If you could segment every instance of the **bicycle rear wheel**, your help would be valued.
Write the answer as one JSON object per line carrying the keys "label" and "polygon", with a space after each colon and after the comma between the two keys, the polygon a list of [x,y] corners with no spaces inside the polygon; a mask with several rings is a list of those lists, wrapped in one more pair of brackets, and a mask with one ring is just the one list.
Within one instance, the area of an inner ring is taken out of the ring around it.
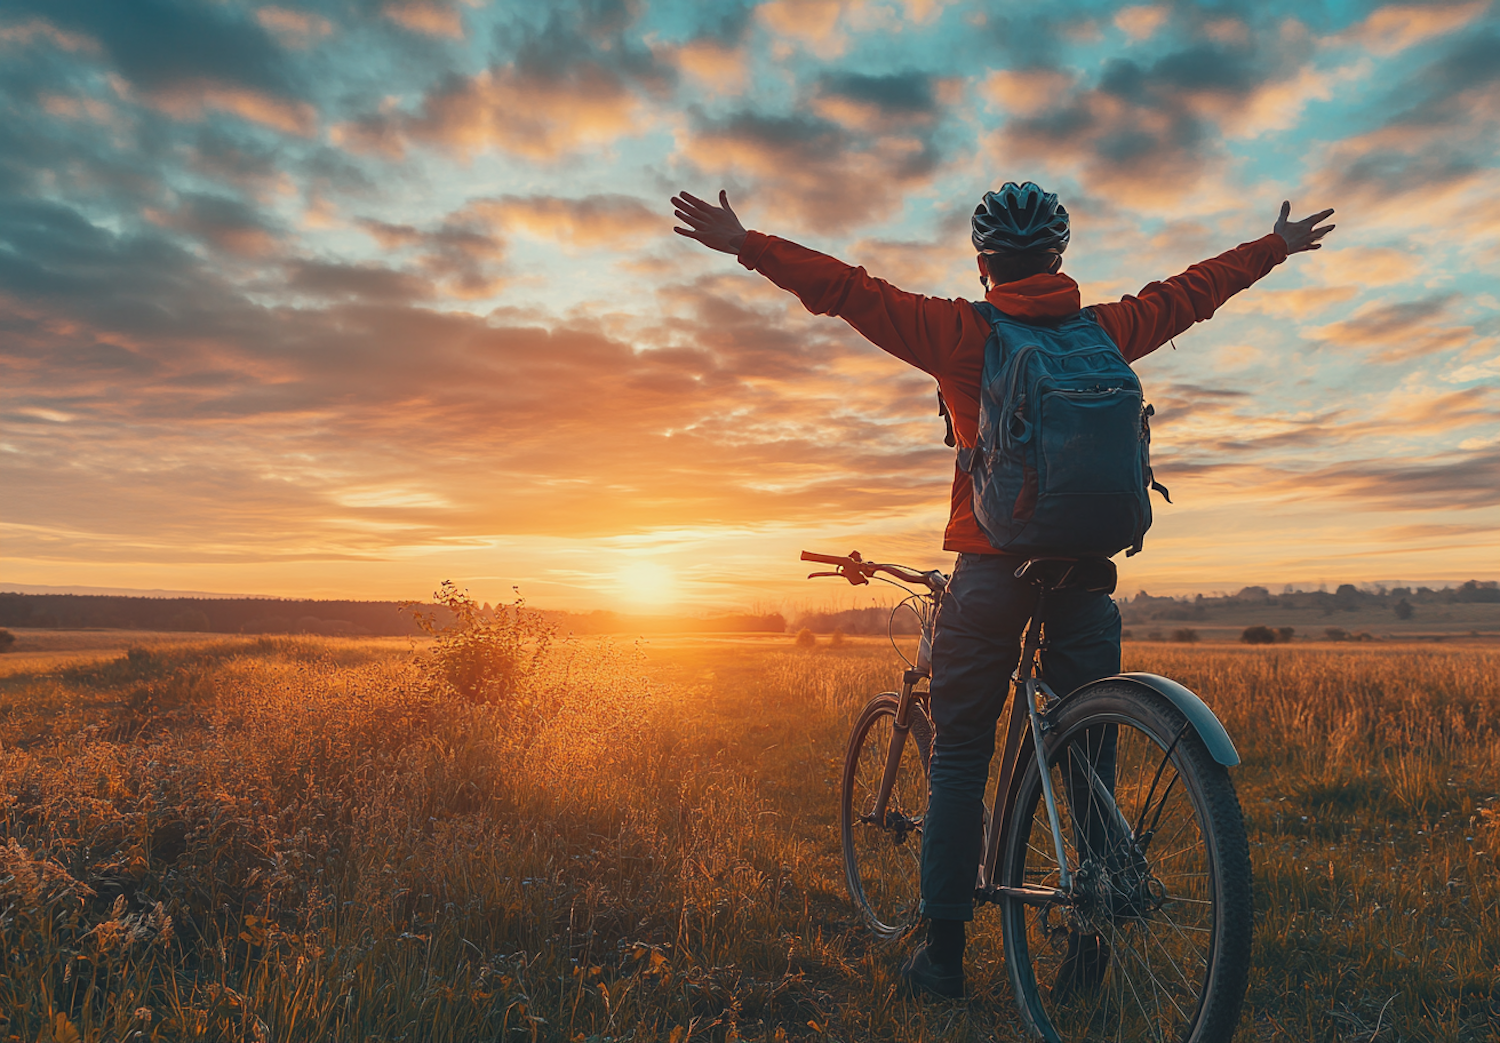
{"label": "bicycle rear wheel", "polygon": [[903,937],[918,921],[920,900],[920,850],[928,789],[927,774],[933,731],[929,718],[919,701],[911,706],[910,727],[900,758],[883,822],[876,820],[874,812],[892,741],[899,699],[893,692],[872,698],[857,718],[848,746],[841,789],[840,823],[847,882],[850,894],[870,930],[884,940]]}
{"label": "bicycle rear wheel", "polygon": [[[1064,901],[1045,903],[1036,898],[1002,898],[1005,956],[1019,1007],[1033,1035],[1057,1043],[1107,1038],[1202,1043],[1231,1039],[1247,983],[1252,927],[1251,869],[1240,807],[1226,769],[1214,761],[1182,714],[1165,699],[1122,684],[1101,686],[1061,704],[1050,718],[1049,770],[1061,820],[1064,849],[1073,878]],[[1057,889],[1060,873],[1035,758],[1022,776],[999,875],[1002,886]]]}

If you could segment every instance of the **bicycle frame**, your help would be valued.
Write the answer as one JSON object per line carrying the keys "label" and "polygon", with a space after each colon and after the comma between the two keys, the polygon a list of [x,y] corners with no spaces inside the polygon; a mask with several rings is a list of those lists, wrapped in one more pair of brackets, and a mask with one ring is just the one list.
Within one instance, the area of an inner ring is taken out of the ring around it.
{"label": "bicycle frame", "polygon": [[[1046,589],[1039,591],[1037,607],[1025,633],[1022,653],[1011,679],[1014,692],[1006,711],[1006,737],[1001,756],[999,784],[990,814],[976,885],[976,901],[996,901],[1002,894],[1043,905],[1060,901],[1072,881],[1055,794],[1049,772],[1041,773],[1043,793],[1060,872],[1058,889],[995,887],[995,871],[1019,776],[1016,769],[1035,748],[1045,750],[1044,734],[1050,729],[1044,711],[1058,699],[1054,692],[1035,675],[1036,657],[1040,649]],[[932,593],[918,596],[927,603],[921,614],[921,629],[916,662],[903,672],[899,702],[880,786],[870,819],[884,827],[901,757],[910,734],[912,706],[930,698],[927,690],[917,689],[920,683],[931,679],[931,653],[937,616],[946,587],[946,576],[938,587],[929,574],[898,576],[910,582],[917,578],[927,583]],[[862,563],[870,570],[892,571],[890,567]],[[850,578],[843,565],[837,574]],[[818,556],[803,554],[807,560],[820,560]]]}

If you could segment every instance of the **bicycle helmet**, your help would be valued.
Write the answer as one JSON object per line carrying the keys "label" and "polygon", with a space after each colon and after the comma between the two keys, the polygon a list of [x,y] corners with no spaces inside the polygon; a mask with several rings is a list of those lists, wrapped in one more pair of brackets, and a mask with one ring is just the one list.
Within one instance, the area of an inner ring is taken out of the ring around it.
{"label": "bicycle helmet", "polygon": [[980,254],[1044,251],[1060,254],[1064,252],[1070,239],[1069,215],[1054,193],[1049,193],[1030,181],[1020,185],[1009,181],[997,191],[987,192],[971,219],[973,245]]}

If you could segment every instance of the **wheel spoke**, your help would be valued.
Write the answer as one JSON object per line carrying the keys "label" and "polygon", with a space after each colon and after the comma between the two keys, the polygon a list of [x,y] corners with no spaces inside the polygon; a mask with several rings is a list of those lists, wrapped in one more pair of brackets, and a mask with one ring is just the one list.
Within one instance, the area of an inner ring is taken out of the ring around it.
{"label": "wheel spoke", "polygon": [[[1170,707],[1137,717],[1132,703],[1117,695],[1107,710],[1089,710],[1086,696],[1065,702],[1056,714],[1050,773],[1058,800],[1064,852],[1074,873],[1071,904],[1049,910],[1022,910],[1019,898],[1004,900],[1006,956],[1021,1007],[1034,1033],[1072,1043],[1088,1040],[1178,1040],[1202,1031],[1201,1018],[1214,1019],[1213,1033],[1226,1036],[1242,995],[1249,940],[1248,903],[1232,919],[1236,963],[1232,972],[1209,974],[1227,926],[1217,900],[1221,867],[1213,862],[1230,845],[1244,852],[1243,833],[1227,775],[1213,764],[1182,716]],[[1010,841],[999,871],[1000,883],[1057,881],[1057,856],[1034,765],[1023,777]],[[1204,786],[1218,786],[1234,817],[1216,819]],[[1140,821],[1155,834],[1142,853],[1134,845],[1132,827]],[[1201,993],[1211,982],[1238,994],[1209,1004]],[[1247,861],[1237,879],[1249,882]],[[1214,830],[1238,830],[1237,838]]]}

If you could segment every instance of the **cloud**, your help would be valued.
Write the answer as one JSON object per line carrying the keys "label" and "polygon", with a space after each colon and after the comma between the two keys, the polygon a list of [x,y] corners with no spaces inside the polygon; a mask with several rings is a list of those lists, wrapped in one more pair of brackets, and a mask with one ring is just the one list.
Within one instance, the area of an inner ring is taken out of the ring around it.
{"label": "cloud", "polygon": [[1312,45],[1304,32],[1291,25],[1263,38],[1253,36],[1245,43],[1198,39],[1147,64],[1126,58],[1108,59],[1092,83],[1072,80],[1071,73],[1038,69],[990,76],[985,88],[1015,113],[990,140],[991,152],[1006,166],[1025,160],[1076,177],[1089,192],[1108,197],[1120,207],[1185,213],[1199,206],[1217,210],[1236,201],[1219,183],[1228,163],[1221,139],[1227,133],[1254,134],[1285,123],[1307,98],[1323,95],[1330,89],[1322,76],[1303,72]]}
{"label": "cloud", "polygon": [[937,138],[954,83],[913,71],[880,76],[837,74],[825,76],[807,88],[807,102],[796,115],[774,116],[746,108],[715,119],[700,112],[678,134],[678,154],[704,175],[717,175],[753,183],[756,204],[816,232],[838,232],[890,215],[910,193],[933,181],[944,165]]}
{"label": "cloud", "polygon": [[1469,0],[1471,2],[1419,4],[1389,4],[1379,7],[1358,24],[1328,40],[1332,45],[1357,46],[1377,55],[1390,55],[1430,39],[1456,31],[1483,15],[1491,5],[1489,0]]}
{"label": "cloud", "polygon": [[490,224],[484,214],[461,207],[435,226],[423,229],[411,225],[389,223],[370,218],[360,218],[355,223],[388,253],[410,252],[418,269],[441,285],[444,292],[463,299],[475,299],[492,296],[504,285],[503,267],[506,256],[506,240]]}
{"label": "cloud", "polygon": [[288,264],[287,285],[293,291],[328,299],[355,298],[375,302],[406,302],[431,297],[434,289],[430,283],[405,272],[373,264],[345,264],[298,259]]}
{"label": "cloud", "polygon": [[347,120],[335,128],[334,141],[355,150],[399,158],[413,141],[465,157],[491,149],[546,163],[644,131],[654,119],[645,98],[662,95],[676,81],[677,69],[625,34],[632,14],[625,4],[604,2],[579,8],[553,8],[540,30],[516,30],[508,60],[497,61],[474,75],[451,73],[426,92],[414,113],[388,108]]}
{"label": "cloud", "polygon": [[901,73],[875,76],[849,72],[828,74],[820,78],[814,92],[811,106],[817,114],[850,130],[877,133],[932,126],[943,114],[944,99],[950,104],[957,101],[957,83],[936,79],[923,73],[908,71]]}
{"label": "cloud", "polygon": [[1473,340],[1473,326],[1450,326],[1441,324],[1455,298],[1453,294],[1442,294],[1400,303],[1371,302],[1358,308],[1350,319],[1303,331],[1305,336],[1342,347],[1371,350],[1374,362],[1400,362],[1467,345]]}
{"label": "cloud", "polygon": [[387,18],[409,30],[428,35],[462,40],[464,34],[462,16],[458,9],[450,4],[434,2],[430,0],[393,0],[382,7],[382,12]]}
{"label": "cloud", "polygon": [[295,95],[291,71],[265,27],[241,9],[220,5],[178,4],[160,0],[133,0],[128,6],[108,0],[87,0],[61,5],[41,0],[13,0],[12,10],[33,10],[57,31],[75,38],[95,41],[108,63],[136,88],[149,94],[206,83],[284,97]]}
{"label": "cloud", "polygon": [[705,37],[690,41],[668,52],[667,59],[696,82],[719,94],[734,95],[742,93],[747,88],[749,71],[747,49],[743,46],[733,46],[712,38]]}
{"label": "cloud", "polygon": [[515,69],[491,69],[467,79],[454,79],[425,99],[421,115],[407,123],[408,136],[462,155],[493,148],[535,160],[546,161],[639,132],[646,124],[647,112],[639,96],[616,74],[601,65],[581,65],[560,76],[542,76]]}
{"label": "cloud", "polygon": [[1315,316],[1331,307],[1351,299],[1360,291],[1356,285],[1341,285],[1285,290],[1272,290],[1260,289],[1245,295],[1243,302],[1236,301],[1239,309],[1257,311],[1282,318],[1303,319]]}
{"label": "cloud", "polygon": [[99,48],[98,42],[86,35],[62,30],[43,17],[34,17],[22,22],[0,26],[0,46],[11,46],[28,47],[40,40],[46,40],[54,46],[68,52],[97,52]]}
{"label": "cloud", "polygon": [[1137,5],[1122,8],[1115,14],[1113,22],[1133,43],[1149,39],[1168,21],[1169,13],[1163,5]]}
{"label": "cloud", "polygon": [[[830,513],[905,510],[945,496],[949,458],[932,431],[930,383],[866,348],[850,354],[848,331],[827,322],[811,337],[778,295],[751,307],[753,276],[708,279],[671,290],[670,321],[631,340],[559,323],[550,328],[415,307],[401,299],[426,288],[394,268],[297,259],[286,265],[287,283],[302,299],[297,306],[260,304],[204,276],[194,260],[163,245],[123,238],[57,209],[30,215],[31,233],[20,235],[17,214],[0,218],[6,242],[93,271],[96,287],[14,268],[0,250],[0,355],[8,391],[30,409],[71,417],[66,443],[42,425],[21,434],[24,463],[11,472],[28,492],[6,512],[11,525],[45,524],[47,502],[62,498],[130,553],[231,552],[253,560],[291,530],[324,541],[329,552],[370,554],[463,531],[584,536],[647,529],[669,516],[679,525],[747,524],[765,517],[826,521]],[[391,227],[386,235],[422,246],[422,233]],[[101,495],[114,509],[89,516],[88,504]],[[475,460],[484,460],[484,481],[474,481]],[[176,505],[170,517],[159,516],[165,497]]]}
{"label": "cloud", "polygon": [[273,6],[256,9],[256,20],[263,28],[272,33],[283,46],[295,48],[306,48],[332,33],[333,25],[329,20],[315,13]]}
{"label": "cloud", "polygon": [[1407,234],[1441,226],[1446,237],[1465,242],[1492,239],[1497,220],[1474,220],[1492,194],[1490,170],[1496,160],[1496,132],[1500,127],[1500,36],[1483,27],[1445,43],[1444,50],[1391,88],[1385,107],[1391,114],[1377,129],[1338,140],[1329,147],[1321,169],[1314,172],[1310,182],[1337,205],[1358,209],[1364,225],[1394,227]]}
{"label": "cloud", "polygon": [[860,5],[860,0],[769,0],[755,7],[756,17],[774,34],[786,43],[807,48],[823,59],[835,58],[842,54],[847,44],[847,38],[840,23],[847,12]]}
{"label": "cloud", "polygon": [[1352,247],[1340,249],[1323,249],[1307,257],[1307,266],[1314,275],[1326,284],[1354,284],[1366,287],[1381,286],[1412,281],[1422,272],[1422,263],[1414,251],[1385,247]]}
{"label": "cloud", "polygon": [[309,137],[316,131],[317,111],[310,103],[291,100],[240,87],[226,86],[204,80],[177,84],[151,93],[150,100],[154,106],[178,119],[191,120],[202,119],[208,109],[226,112],[288,134]]}
{"label": "cloud", "polygon": [[227,253],[248,258],[265,257],[275,252],[280,244],[276,228],[258,212],[238,200],[220,196],[201,194],[189,194],[181,197],[175,206],[168,209],[147,208],[143,214],[155,224],[184,232]]}
{"label": "cloud", "polygon": [[1066,94],[1075,84],[1075,75],[1061,69],[1031,68],[994,70],[988,74],[981,89],[982,95],[997,102],[1009,112],[1022,117],[1035,116],[1052,108],[1058,98]]}
{"label": "cloud", "polygon": [[615,194],[601,194],[574,199],[551,196],[506,196],[471,201],[465,209],[500,230],[525,234],[569,247],[583,249],[629,249],[640,246],[644,241],[664,234],[670,225],[666,218],[634,197]]}
{"label": "cloud", "polygon": [[1362,460],[1320,468],[1288,482],[1318,490],[1318,496],[1353,501],[1392,510],[1457,510],[1493,508],[1495,501],[1494,489],[1500,488],[1500,451],[1491,450],[1452,458],[1395,460]]}

